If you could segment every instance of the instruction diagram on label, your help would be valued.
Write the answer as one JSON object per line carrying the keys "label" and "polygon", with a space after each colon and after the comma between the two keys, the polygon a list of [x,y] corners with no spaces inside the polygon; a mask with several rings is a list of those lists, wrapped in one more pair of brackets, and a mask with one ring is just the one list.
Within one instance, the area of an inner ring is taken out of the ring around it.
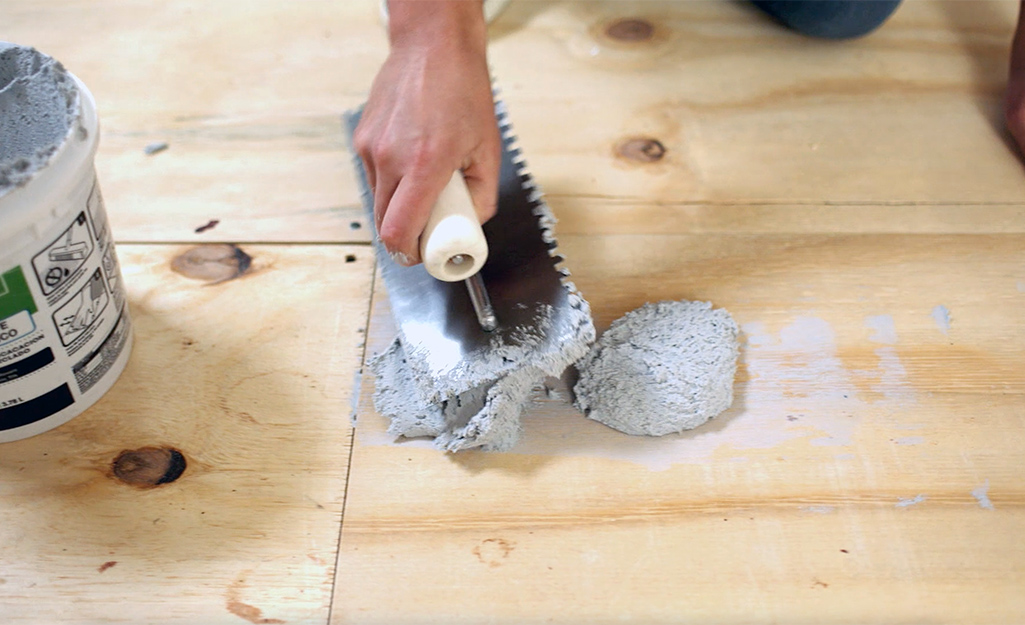
{"label": "instruction diagram on label", "polygon": [[113,245],[108,245],[101,262],[103,271],[110,289],[114,295],[116,308],[120,310],[123,305],[124,295],[124,291],[120,284],[120,269],[115,250]]}
{"label": "instruction diagram on label", "polygon": [[102,313],[109,302],[110,298],[100,269],[97,269],[86,284],[53,314],[54,323],[59,330],[61,341],[65,346],[69,345],[93,327],[102,318]]}
{"label": "instruction diagram on label", "polygon": [[95,244],[90,233],[86,215],[83,211],[62,234],[41,252],[33,258],[33,266],[43,293],[49,295],[64,285],[74,280],[93,251]]}
{"label": "instruction diagram on label", "polygon": [[114,327],[99,346],[74,365],[73,371],[81,393],[86,393],[114,366],[128,342],[130,335],[130,323],[126,314],[122,313],[119,317]]}

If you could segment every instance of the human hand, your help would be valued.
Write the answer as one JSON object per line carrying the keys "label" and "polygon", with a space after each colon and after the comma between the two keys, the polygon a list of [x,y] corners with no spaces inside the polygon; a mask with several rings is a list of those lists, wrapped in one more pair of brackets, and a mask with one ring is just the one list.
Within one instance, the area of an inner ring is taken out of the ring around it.
{"label": "human hand", "polygon": [[369,184],[374,192],[374,212],[378,235],[395,260],[404,265],[420,263],[419,240],[437,198],[456,170],[461,169],[481,223],[495,215],[501,150],[486,58],[486,27],[480,3],[463,0],[393,0],[389,3],[391,52],[375,80],[352,143],[364,162]]}
{"label": "human hand", "polygon": [[1011,50],[1010,68],[1005,99],[1005,116],[1008,129],[1022,152],[1025,155],[1025,0],[1021,4],[1018,23]]}

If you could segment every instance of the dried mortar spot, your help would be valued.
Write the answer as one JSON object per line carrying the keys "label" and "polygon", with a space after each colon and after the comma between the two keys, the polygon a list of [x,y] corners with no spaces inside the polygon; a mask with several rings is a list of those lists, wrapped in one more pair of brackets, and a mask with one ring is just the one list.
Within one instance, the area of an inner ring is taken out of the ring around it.
{"label": "dried mortar spot", "polygon": [[164,447],[144,447],[139,449],[123,451],[116,457],[111,466],[114,477],[124,483],[134,486],[145,488],[150,488],[175,481],[184,473],[187,463],[182,453],[174,448]]}
{"label": "dried mortar spot", "polygon": [[663,158],[666,152],[665,146],[658,139],[647,137],[631,137],[621,141],[616,145],[615,150],[616,155],[622,158],[633,161],[643,163],[651,163],[659,161]]}
{"label": "dried mortar spot", "polygon": [[650,40],[653,36],[655,32],[655,28],[651,22],[645,19],[639,18],[624,18],[615,21],[608,26],[605,31],[606,35],[611,39],[624,42],[640,42]]}
{"label": "dried mortar spot", "polygon": [[238,246],[227,244],[216,244],[193,247],[173,259],[170,267],[176,272],[188,278],[205,281],[212,284],[216,284],[242,276],[251,268],[252,258]]}
{"label": "dried mortar spot", "polygon": [[154,155],[166,150],[170,147],[168,143],[164,142],[156,142],[148,144],[144,148],[144,153],[147,155]]}

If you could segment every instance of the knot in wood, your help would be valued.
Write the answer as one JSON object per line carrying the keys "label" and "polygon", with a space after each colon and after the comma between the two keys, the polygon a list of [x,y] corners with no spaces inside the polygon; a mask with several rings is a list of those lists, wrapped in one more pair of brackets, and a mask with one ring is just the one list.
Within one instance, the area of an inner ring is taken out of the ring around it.
{"label": "knot in wood", "polygon": [[139,449],[122,451],[115,459],[111,465],[113,476],[123,483],[144,488],[150,488],[175,481],[184,473],[187,463],[182,453],[175,449],[167,447],[144,447]]}
{"label": "knot in wood", "polygon": [[616,154],[624,159],[645,163],[649,163],[656,162],[662,159],[666,152],[666,148],[661,142],[656,139],[648,137],[631,137],[620,142],[616,148]]}
{"label": "knot in wood", "polygon": [[607,36],[611,39],[626,42],[636,42],[647,41],[653,37],[655,29],[652,23],[647,20],[639,18],[623,18],[610,23],[605,31]]}
{"label": "knot in wood", "polygon": [[215,244],[193,247],[186,251],[172,260],[171,266],[174,271],[188,278],[205,281],[214,284],[240,277],[248,271],[252,264],[252,258],[238,246],[227,244]]}

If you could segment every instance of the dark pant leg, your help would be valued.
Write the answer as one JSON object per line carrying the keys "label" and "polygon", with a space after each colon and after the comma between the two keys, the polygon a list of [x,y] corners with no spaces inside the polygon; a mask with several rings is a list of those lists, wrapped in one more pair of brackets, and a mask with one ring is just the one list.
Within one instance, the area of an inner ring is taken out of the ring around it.
{"label": "dark pant leg", "polygon": [[859,37],[867,34],[879,27],[897,8],[902,0],[752,0],[753,4],[793,30],[809,36],[834,39],[843,39]]}

